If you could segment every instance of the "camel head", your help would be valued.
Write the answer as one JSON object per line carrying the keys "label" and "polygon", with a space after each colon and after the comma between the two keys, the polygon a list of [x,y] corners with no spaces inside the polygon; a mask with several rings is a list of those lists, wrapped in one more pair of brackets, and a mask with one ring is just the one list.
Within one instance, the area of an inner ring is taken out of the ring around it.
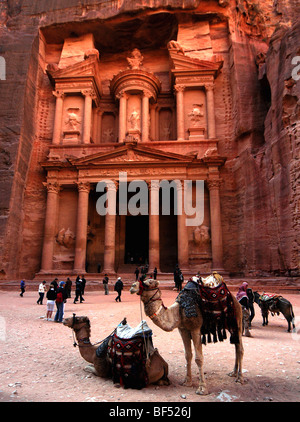
{"label": "camel head", "polygon": [[151,279],[147,279],[143,281],[137,281],[133,283],[129,291],[130,291],[131,294],[137,293],[135,294],[141,295],[144,290],[147,291],[152,290],[158,288],[159,284],[159,281],[157,280]]}
{"label": "camel head", "polygon": [[88,317],[86,316],[76,316],[76,314],[73,314],[73,316],[68,318],[65,318],[63,321],[63,325],[64,325],[75,330],[77,330],[84,326],[90,328],[90,321]]}

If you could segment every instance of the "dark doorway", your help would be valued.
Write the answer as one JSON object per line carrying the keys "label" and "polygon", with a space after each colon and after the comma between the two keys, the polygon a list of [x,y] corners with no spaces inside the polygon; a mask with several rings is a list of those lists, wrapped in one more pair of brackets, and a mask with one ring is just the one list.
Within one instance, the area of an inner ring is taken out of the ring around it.
{"label": "dark doorway", "polygon": [[149,216],[139,215],[137,216],[126,216],[125,243],[125,251],[124,264],[130,264],[142,265],[148,263],[149,247]]}

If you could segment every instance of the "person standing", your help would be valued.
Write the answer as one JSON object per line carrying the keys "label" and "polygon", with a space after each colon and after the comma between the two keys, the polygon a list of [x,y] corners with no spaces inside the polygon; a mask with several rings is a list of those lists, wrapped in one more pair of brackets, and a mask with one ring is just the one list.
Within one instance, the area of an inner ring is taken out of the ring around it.
{"label": "person standing", "polygon": [[114,289],[118,294],[118,295],[115,299],[116,302],[121,302],[121,295],[123,288],[123,283],[120,276],[119,278],[118,276],[118,278],[115,284]]}
{"label": "person standing", "polygon": [[139,274],[139,269],[140,268],[136,267],[135,272],[134,271],[136,278],[136,282],[138,280]]}
{"label": "person standing", "polygon": [[56,278],[49,284],[53,285],[55,291],[57,291],[58,287],[58,278]]}
{"label": "person standing", "polygon": [[26,288],[25,284],[25,281],[23,280],[21,280],[20,287],[21,291],[20,296],[23,297],[23,295],[25,292],[25,286]]}
{"label": "person standing", "polygon": [[57,311],[53,321],[61,323],[63,319],[64,311],[64,305],[66,302],[67,296],[66,291],[64,287],[66,282],[62,281],[59,283],[59,287],[57,290],[56,303]]}
{"label": "person standing", "polygon": [[65,287],[66,289],[68,299],[69,298],[71,298],[71,292],[72,282],[68,276]]}
{"label": "person standing", "polygon": [[82,295],[82,280],[79,276],[76,278],[75,287],[75,295],[76,295],[74,299],[74,305],[77,302],[79,297],[80,297],[80,302],[81,304],[83,300]]}
{"label": "person standing", "polygon": [[105,292],[105,295],[108,295],[109,293],[108,285],[109,279],[106,273],[103,279],[103,283]]}
{"label": "person standing", "polygon": [[47,301],[47,312],[46,317],[48,321],[51,321],[52,314],[54,310],[55,302],[57,295],[53,285],[50,285],[50,287],[46,295]]}
{"label": "person standing", "polygon": [[247,295],[248,282],[243,282],[239,289],[237,293],[236,298],[239,302],[242,308],[243,318],[243,331],[247,337],[252,337],[250,332],[249,329],[249,321],[250,317],[249,308],[249,299]]}
{"label": "person standing", "polygon": [[153,276],[154,280],[156,280],[157,274],[157,267],[155,267],[153,271]]}
{"label": "person standing", "polygon": [[44,293],[45,295],[46,289],[46,281],[42,281],[44,282],[40,283],[38,291],[39,295],[39,299],[37,300],[37,304],[38,304],[42,305],[43,303]]}
{"label": "person standing", "polygon": [[86,284],[86,280],[82,274],[81,278],[82,280],[81,284],[82,288],[82,299],[84,302],[84,297],[83,299]]}

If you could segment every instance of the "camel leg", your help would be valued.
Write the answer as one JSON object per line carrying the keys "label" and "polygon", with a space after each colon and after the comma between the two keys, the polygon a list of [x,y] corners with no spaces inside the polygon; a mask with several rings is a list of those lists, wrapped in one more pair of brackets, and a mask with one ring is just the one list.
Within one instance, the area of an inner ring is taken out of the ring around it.
{"label": "camel leg", "polygon": [[228,374],[228,375],[232,377],[236,377],[236,382],[243,384],[244,380],[243,379],[242,368],[242,364],[244,352],[244,350],[242,342],[242,336],[243,335],[239,334],[239,344],[235,344],[235,363],[233,371]]}
{"label": "camel leg", "polygon": [[199,329],[197,330],[191,332],[191,333],[195,351],[195,361],[198,367],[199,371],[199,386],[197,390],[196,389],[196,394],[203,395],[209,394],[208,393],[203,370],[203,355],[202,351],[201,334]]}
{"label": "camel leg", "polygon": [[192,358],[191,340],[189,332],[178,328],[180,334],[184,345],[186,362],[187,369],[186,372],[186,377],[182,385],[190,387],[192,386],[191,364]]}

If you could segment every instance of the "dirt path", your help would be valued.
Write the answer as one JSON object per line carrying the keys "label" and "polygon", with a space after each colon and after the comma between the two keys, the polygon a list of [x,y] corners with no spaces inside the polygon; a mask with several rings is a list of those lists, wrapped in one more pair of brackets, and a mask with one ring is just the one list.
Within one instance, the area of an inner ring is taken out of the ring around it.
{"label": "dirt path", "polygon": [[[195,394],[197,383],[197,367],[193,361],[194,385],[191,389],[180,385],[185,376],[185,361],[183,347],[178,331],[167,333],[155,326],[149,318],[142,312],[142,316],[153,331],[153,342],[169,365],[169,377],[172,385],[165,387],[150,386],[141,390],[115,388],[111,380],[100,379],[84,371],[86,363],[80,356],[78,348],[74,348],[71,330],[64,326],[44,319],[46,311],[46,299],[42,306],[36,304],[38,293],[27,291],[22,299],[17,291],[0,291],[0,401],[5,402],[74,402],[181,402],[216,402],[225,401],[267,402],[271,401],[286,402],[300,402],[300,295],[284,294],[293,305],[298,332],[292,334],[286,332],[287,324],[283,316],[270,317],[269,326],[263,328],[259,308],[255,305],[256,314],[252,330],[253,338],[244,338],[244,374],[246,381],[244,385],[237,384],[227,375],[234,367],[234,346],[227,341],[204,346],[204,366],[209,392],[208,396],[199,396]],[[136,326],[141,320],[141,309],[138,296],[132,295],[127,291],[123,292],[121,303],[115,303],[115,293],[106,296],[101,292],[94,291],[85,293],[85,303],[73,305],[73,300],[69,299],[65,308],[65,317],[72,316],[73,312],[79,315],[86,315],[90,318],[92,331],[91,341],[96,342],[107,336],[125,316],[132,327]],[[164,305],[169,306],[178,294],[173,291],[163,291]]]}

